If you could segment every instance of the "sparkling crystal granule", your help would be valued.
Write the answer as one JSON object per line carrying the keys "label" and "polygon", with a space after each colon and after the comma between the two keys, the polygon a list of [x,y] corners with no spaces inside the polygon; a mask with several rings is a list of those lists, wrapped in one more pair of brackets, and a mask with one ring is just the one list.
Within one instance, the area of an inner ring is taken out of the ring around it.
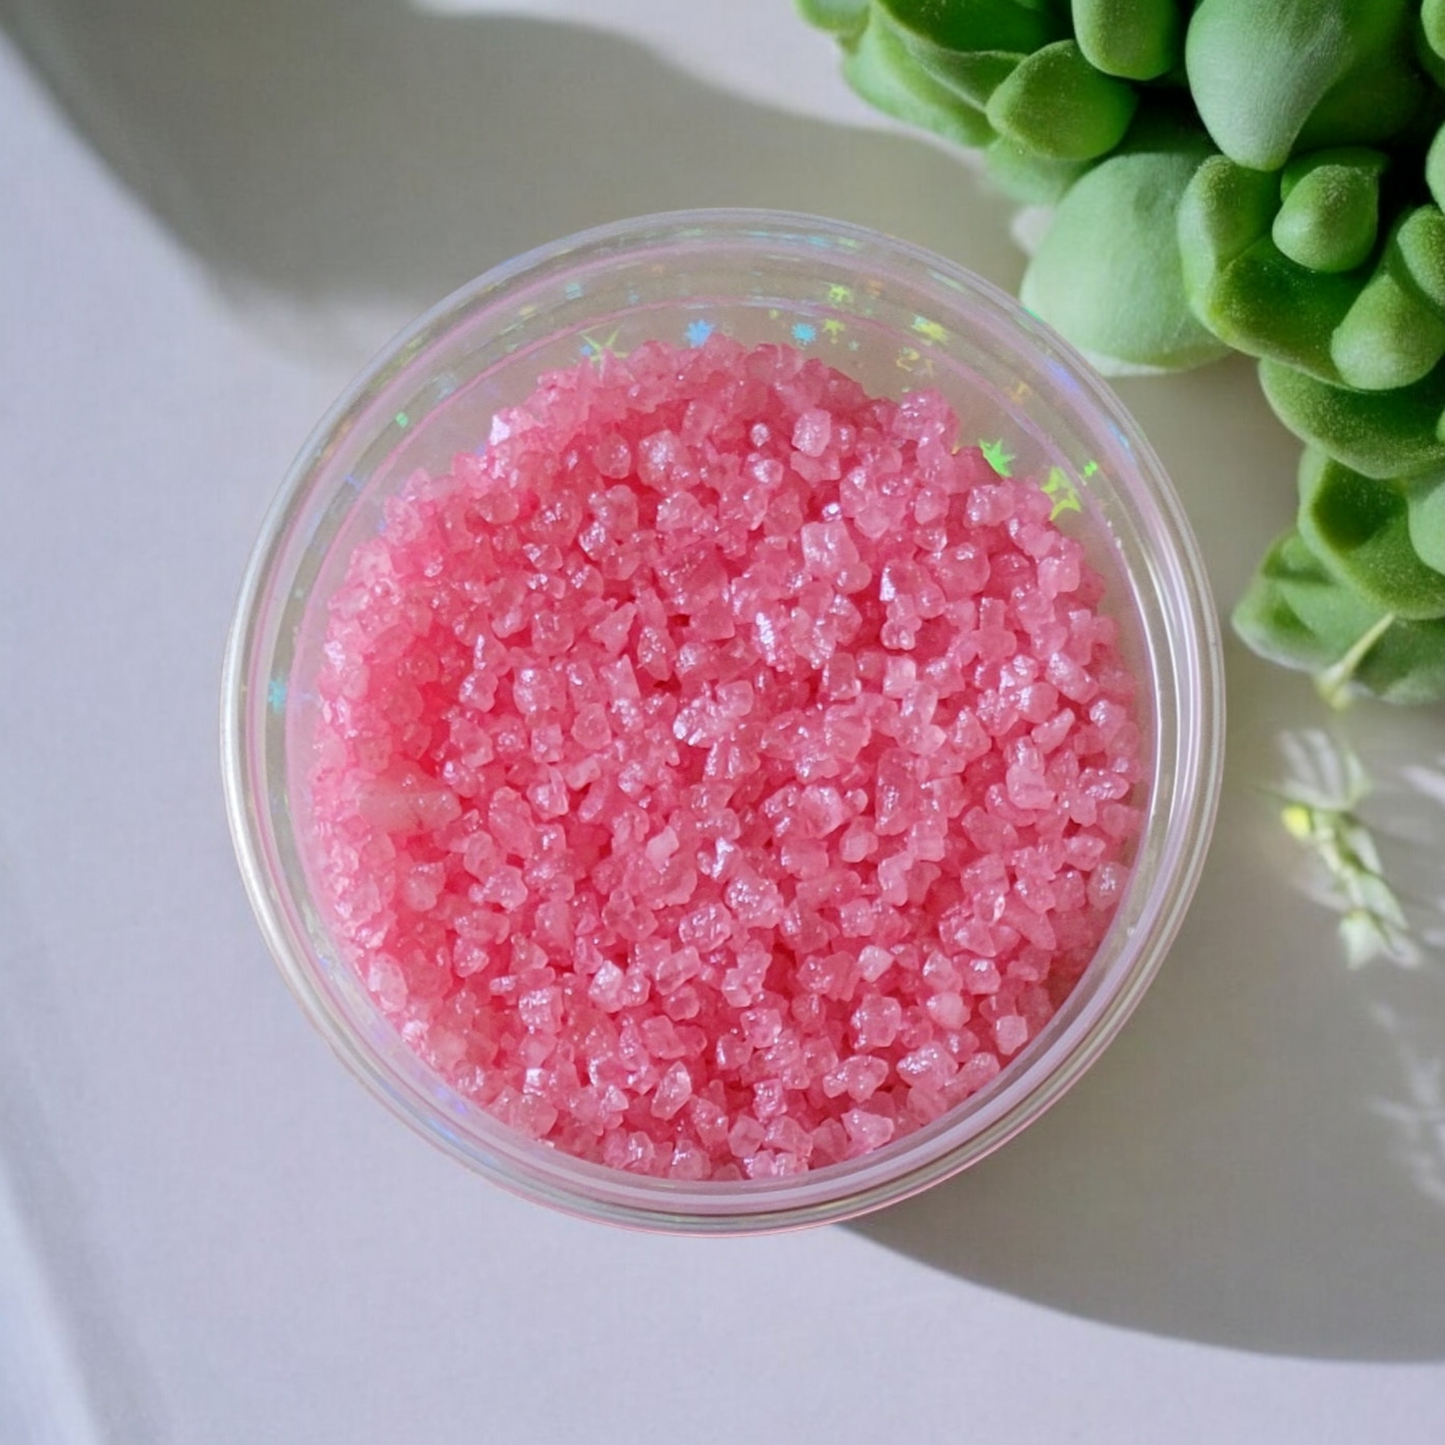
{"label": "sparkling crystal granule", "polygon": [[1050,522],[1051,501],[1033,483],[999,477],[975,447],[957,448],[957,417],[934,391],[876,400],[849,378],[784,346],[743,347],[718,335],[692,351],[655,343],[545,376],[525,404],[496,414],[483,454],[458,456],[445,476],[416,475],[386,506],[383,530],[356,549],[330,605],[311,787],[316,875],[335,930],[368,989],[411,1047],[458,1090],[522,1133],[616,1168],[691,1180],[771,1177],[851,1159],[921,1127],[987,1084],[1047,1023],[1096,951],[1125,882],[1143,772],[1132,679],[1081,547]]}

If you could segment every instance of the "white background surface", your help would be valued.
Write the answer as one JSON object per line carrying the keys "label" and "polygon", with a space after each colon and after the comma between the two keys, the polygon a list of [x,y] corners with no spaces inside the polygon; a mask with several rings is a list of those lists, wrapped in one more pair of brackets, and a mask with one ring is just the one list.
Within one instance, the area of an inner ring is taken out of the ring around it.
{"label": "white background surface", "polygon": [[[830,42],[804,28],[785,1],[567,0],[508,6],[339,0],[0,0],[0,1047],[0,1438],[6,1445],[456,1442],[956,1441],[1436,1442],[1445,1437],[1445,967],[1343,969],[1330,918],[1290,885],[1297,860],[1264,787],[1278,775],[1276,733],[1322,721],[1309,685],[1230,649],[1230,776],[1210,867],[1182,937],[1146,1002],[1101,1064],[1046,1120],[966,1176],[868,1222],[782,1238],[713,1242],[631,1236],[515,1202],[431,1151],[361,1092],[309,1031],[266,956],[235,875],[219,797],[214,724],[223,637],[248,548],[292,452],[353,371],[409,315],[514,252],[605,219],[699,204],[786,206],[862,221],[932,247],[1011,288],[1022,265],[1007,237],[1008,208],[945,151],[888,127],[841,87]],[[1272,421],[1243,362],[1181,378],[1120,386],[1185,494],[1222,600],[1236,596],[1266,540],[1288,521],[1296,446]],[[1347,722],[1382,781],[1374,807],[1392,865],[1436,922],[1445,842],[1441,714],[1365,708]]]}

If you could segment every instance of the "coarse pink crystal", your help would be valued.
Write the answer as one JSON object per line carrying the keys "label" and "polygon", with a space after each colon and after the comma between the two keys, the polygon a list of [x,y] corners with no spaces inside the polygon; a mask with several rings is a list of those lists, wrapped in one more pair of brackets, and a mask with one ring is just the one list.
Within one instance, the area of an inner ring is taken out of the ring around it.
{"label": "coarse pink crystal", "polygon": [[334,933],[381,1009],[430,1066],[512,1129],[610,1167],[687,1180],[782,1177],[859,1156],[928,1124],[990,1082],[1043,1028],[1094,956],[1126,884],[1144,774],[1133,684],[1083,548],[1051,522],[1051,500],[1032,482],[996,476],[935,391],[887,401],[788,347],[740,345],[716,333],[695,350],[653,343],[544,376],[524,404],[497,412],[485,448],[438,476],[417,475],[386,505],[383,529],[356,549],[330,604],[310,795],[314,869]]}

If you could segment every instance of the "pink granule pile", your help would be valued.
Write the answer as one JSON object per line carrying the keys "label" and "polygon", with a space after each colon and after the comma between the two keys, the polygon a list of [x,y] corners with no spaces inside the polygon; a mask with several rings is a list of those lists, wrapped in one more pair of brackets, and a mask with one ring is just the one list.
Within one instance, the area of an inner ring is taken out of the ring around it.
{"label": "pink granule pile", "polygon": [[1035,485],[998,476],[975,447],[956,449],[958,419],[935,391],[880,401],[840,373],[783,346],[744,347],[717,335],[693,351],[655,344],[544,376],[524,405],[497,413],[483,454],[457,456],[448,475],[415,477],[386,505],[384,530],[358,548],[331,603],[312,780],[316,869],[335,929],[369,990],[412,1048],[457,1089],[524,1134],[608,1166],[689,1180],[777,1177],[855,1157],[921,1127],[987,1084],[1046,1024],[1094,955],[1120,895],[1142,814],[1129,797],[1143,776],[1132,677],[1116,649],[1116,622],[1096,609],[1104,588]]}

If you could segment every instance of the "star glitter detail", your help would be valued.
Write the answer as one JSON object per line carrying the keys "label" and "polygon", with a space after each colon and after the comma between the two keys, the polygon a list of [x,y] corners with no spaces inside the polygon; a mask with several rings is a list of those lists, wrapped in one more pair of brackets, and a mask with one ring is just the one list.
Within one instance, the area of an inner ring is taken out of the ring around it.
{"label": "star glitter detail", "polygon": [[1002,439],[994,441],[980,440],[980,450],[986,462],[999,476],[1008,477],[1012,475],[1011,464],[1017,458],[1007,450]]}
{"label": "star glitter detail", "polygon": [[845,328],[845,323],[835,318],[831,318],[822,322],[822,330],[832,342],[836,342],[840,334]]}
{"label": "star glitter detail", "polygon": [[896,363],[897,367],[911,374],[916,373],[931,377],[934,373],[933,361],[913,347],[905,346],[900,348]]}
{"label": "star glitter detail", "polygon": [[794,324],[791,330],[792,337],[801,345],[808,345],[816,340],[817,332],[816,328],[807,322],[799,322]]}
{"label": "star glitter detail", "polygon": [[841,306],[850,305],[854,299],[854,293],[851,287],[840,284],[833,284],[828,287],[827,298],[830,304]]}
{"label": "star glitter detail", "polygon": [[703,345],[715,330],[714,324],[704,319],[696,319],[688,323],[685,333],[688,344],[693,347],[699,347]]}
{"label": "star glitter detail", "polygon": [[921,316],[915,316],[912,325],[912,330],[931,341],[941,343],[947,340],[948,334],[946,330],[940,323]]}
{"label": "star glitter detail", "polygon": [[1050,514],[1050,520],[1054,520],[1062,513],[1069,510],[1082,511],[1082,506],[1076,489],[1066,473],[1060,467],[1051,467],[1047,480],[1043,483],[1042,490],[1055,501]]}
{"label": "star glitter detail", "polygon": [[609,354],[619,358],[628,355],[617,348],[617,344],[620,328],[615,328],[606,339],[600,341],[589,333],[583,333],[583,344],[580,349],[581,355],[600,364],[605,356]]}
{"label": "star glitter detail", "polygon": [[287,684],[284,678],[272,677],[268,683],[267,694],[267,704],[271,711],[279,713],[284,707],[287,695]]}

